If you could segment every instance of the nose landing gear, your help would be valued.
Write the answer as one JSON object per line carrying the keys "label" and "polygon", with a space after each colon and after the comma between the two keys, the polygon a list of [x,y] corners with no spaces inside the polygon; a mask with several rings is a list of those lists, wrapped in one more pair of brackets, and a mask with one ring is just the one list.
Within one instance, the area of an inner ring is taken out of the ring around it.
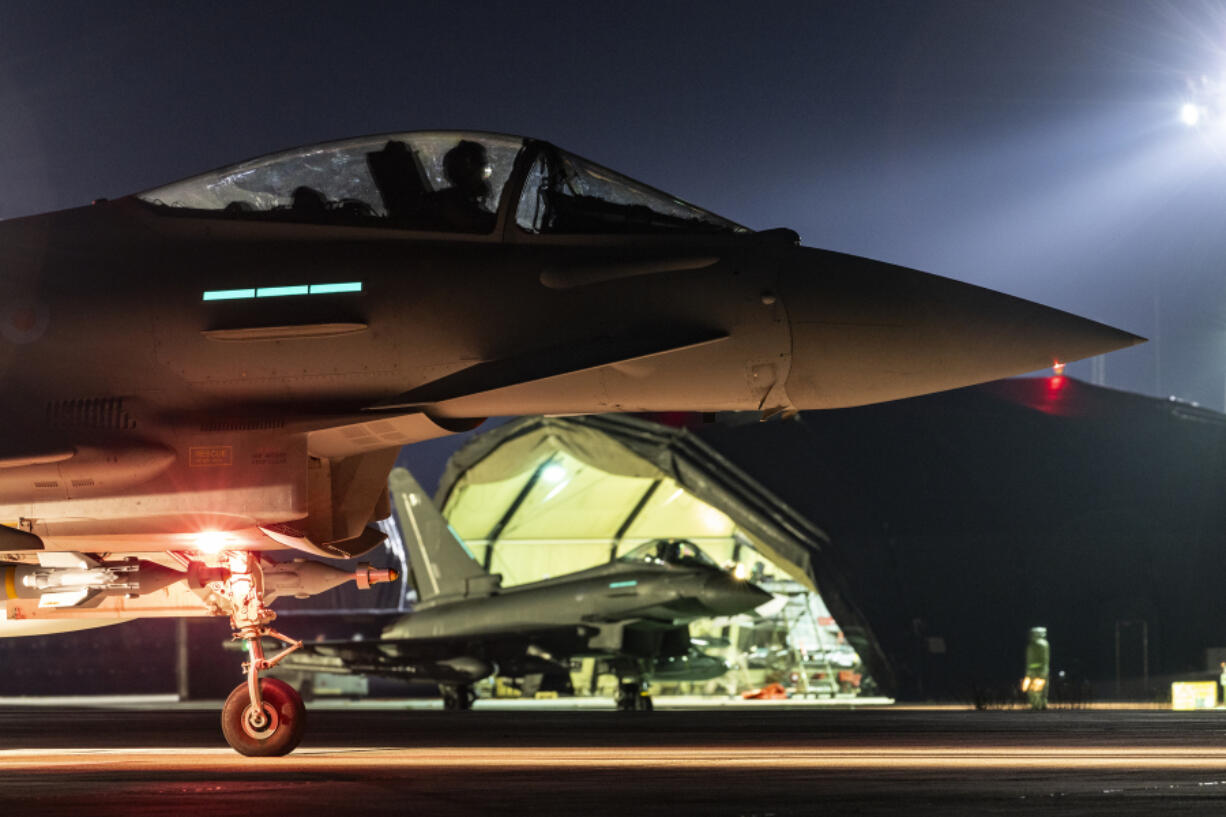
{"label": "nose landing gear", "polygon": [[301,739],[305,724],[305,710],[301,699],[292,687],[279,679],[265,678],[259,680],[260,707],[253,706],[247,684],[237,686],[226,700],[221,717],[223,733],[230,746],[245,756],[282,756],[292,751]]}
{"label": "nose landing gear", "polygon": [[[280,756],[291,752],[301,739],[305,723],[305,708],[300,696],[287,684],[277,679],[260,677],[261,672],[271,668],[303,645],[267,626],[277,617],[263,602],[263,575],[257,558],[247,551],[231,551],[224,556],[228,569],[224,578],[211,583],[212,599],[220,610],[229,613],[235,639],[245,640],[250,659],[242,665],[248,679],[229,694],[222,713],[222,732],[232,748],[246,756]],[[269,659],[264,656],[262,640],[265,636],[283,641],[287,646]]]}

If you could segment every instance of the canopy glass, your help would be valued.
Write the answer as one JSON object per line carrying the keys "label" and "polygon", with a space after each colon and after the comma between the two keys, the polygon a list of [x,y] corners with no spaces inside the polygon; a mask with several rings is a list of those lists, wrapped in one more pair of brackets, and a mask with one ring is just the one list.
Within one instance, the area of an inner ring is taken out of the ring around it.
{"label": "canopy glass", "polygon": [[679,233],[730,233],[748,230],[690,204],[542,142],[503,135],[468,132],[415,132],[362,137],[281,152],[240,163],[138,194],[138,198],[158,208],[199,215],[212,215],[247,220],[325,224],[481,235],[494,233],[505,201],[520,232],[535,234]]}

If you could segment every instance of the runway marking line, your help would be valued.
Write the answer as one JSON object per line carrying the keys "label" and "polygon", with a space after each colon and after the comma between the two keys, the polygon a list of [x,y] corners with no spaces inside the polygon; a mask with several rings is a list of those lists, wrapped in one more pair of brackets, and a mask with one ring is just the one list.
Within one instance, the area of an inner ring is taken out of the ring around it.
{"label": "runway marking line", "polygon": [[34,771],[69,766],[83,772],[94,766],[114,770],[143,771],[173,768],[270,771],[290,768],[301,771],[363,767],[377,761],[381,768],[510,768],[641,767],[645,765],[678,769],[918,769],[959,768],[1051,770],[1060,769],[1226,769],[1226,748],[1176,746],[1154,747],[1089,746],[1085,747],[964,747],[882,748],[832,747],[771,749],[766,747],[716,748],[687,746],[667,747],[588,747],[508,748],[475,746],[459,748],[304,748],[285,758],[245,758],[226,748],[174,749],[80,749],[58,750],[20,749],[0,750],[0,770]]}

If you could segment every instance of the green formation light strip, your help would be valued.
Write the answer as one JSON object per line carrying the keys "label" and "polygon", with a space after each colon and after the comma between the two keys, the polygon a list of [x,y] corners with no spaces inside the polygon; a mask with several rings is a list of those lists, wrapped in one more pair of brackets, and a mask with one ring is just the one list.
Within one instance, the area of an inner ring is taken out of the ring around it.
{"label": "green formation light strip", "polygon": [[351,293],[361,293],[364,284],[360,281],[332,283],[220,290],[204,291],[202,301],[234,300],[307,295]]}
{"label": "green formation light strip", "polygon": [[638,585],[636,580],[631,580],[629,581],[623,581],[611,582],[608,587],[612,589],[618,588],[631,587]]}
{"label": "green formation light strip", "polygon": [[263,288],[256,289],[256,297],[274,297],[294,295],[304,295],[309,293],[309,287],[305,285],[298,286],[286,286]]}
{"label": "green formation light strip", "polygon": [[203,301],[244,299],[249,298],[255,298],[255,289],[234,289],[232,290],[206,291],[203,294]]}
{"label": "green formation light strip", "polygon": [[360,292],[362,289],[362,282],[343,282],[345,283],[315,284],[310,286],[310,294],[332,294],[337,293]]}

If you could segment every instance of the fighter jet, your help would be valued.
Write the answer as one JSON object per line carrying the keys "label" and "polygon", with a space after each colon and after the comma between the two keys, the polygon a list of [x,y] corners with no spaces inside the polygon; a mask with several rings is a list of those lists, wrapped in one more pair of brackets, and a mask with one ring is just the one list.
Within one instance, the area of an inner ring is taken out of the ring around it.
{"label": "fighter jet", "polygon": [[389,481],[418,599],[415,610],[390,622],[378,640],[310,642],[280,665],[283,670],[348,672],[437,681],[446,709],[469,709],[475,698],[471,684],[497,672],[512,677],[568,671],[566,661],[575,656],[598,656],[600,667],[618,677],[617,708],[624,710],[650,710],[653,705],[644,685],[658,674],[673,680],[706,680],[727,670],[722,661],[703,654],[690,640],[688,626],[694,619],[742,614],[773,600],[770,593],[720,567],[693,543],[683,540],[653,540],[604,565],[532,583],[502,589],[501,578],[480,566],[407,469],[395,468]]}
{"label": "fighter jet", "polygon": [[[278,152],[141,193],[69,210],[0,222],[0,583],[6,595],[0,628],[5,634],[56,631],[152,615],[225,614],[252,652],[245,681],[222,710],[224,732],[238,751],[256,755],[288,753],[301,737],[303,707],[291,688],[260,675],[299,643],[272,630],[274,595],[309,595],[349,578],[367,584],[391,576],[364,568],[351,575],[317,562],[269,562],[264,551],[283,550],[325,558],[360,556],[383,539],[372,523],[389,515],[387,477],[400,446],[474,427],[487,416],[532,413],[749,410],[768,415],[896,399],[1030,371],[1132,345],[1139,337],[1056,310],[910,269],[802,246],[792,230],[751,230],[542,141],[489,133],[415,132],[364,137]],[[261,650],[263,635],[288,645],[270,659]]]}

